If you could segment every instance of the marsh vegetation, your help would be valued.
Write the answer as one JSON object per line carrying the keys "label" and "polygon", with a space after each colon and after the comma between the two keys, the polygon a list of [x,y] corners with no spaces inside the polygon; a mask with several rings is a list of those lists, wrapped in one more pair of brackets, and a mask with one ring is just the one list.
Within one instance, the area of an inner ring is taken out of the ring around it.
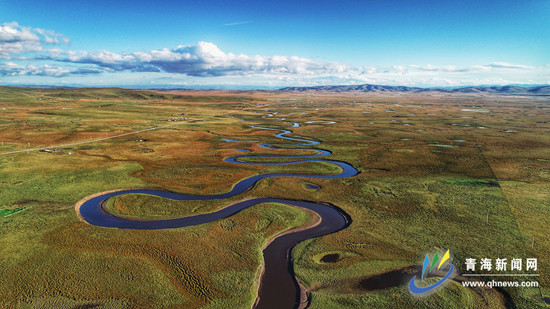
{"label": "marsh vegetation", "polygon": [[[88,225],[75,216],[74,204],[89,194],[121,188],[156,188],[192,194],[213,194],[226,192],[241,179],[264,173],[334,173],[333,167],[313,162],[279,166],[229,164],[222,159],[240,154],[235,148],[250,150],[246,154],[278,155],[278,149],[266,150],[252,143],[232,144],[221,139],[256,140],[262,143],[281,142],[269,131],[250,128],[250,124],[289,128],[296,134],[322,141],[322,148],[332,151],[331,159],[350,163],[359,169],[361,174],[347,179],[314,179],[315,189],[307,185],[310,179],[274,178],[261,180],[254,188],[229,201],[266,197],[331,203],[343,209],[353,219],[350,227],[335,234],[300,243],[293,252],[294,269],[301,282],[311,291],[311,308],[364,308],[401,304],[413,308],[438,307],[459,308],[458,303],[477,308],[546,308],[540,297],[550,298],[550,171],[550,108],[547,97],[437,96],[366,96],[355,94],[316,94],[269,92],[209,92],[175,93],[113,89],[33,89],[1,87],[0,92],[0,169],[0,210],[11,215],[0,217],[0,307],[81,306],[129,307],[248,308],[255,298],[262,247],[277,234],[311,219],[300,209],[268,204],[245,210],[233,217],[195,227],[156,231],[107,229]],[[364,288],[384,273],[400,275],[422,263],[423,255],[437,249],[450,249],[460,273],[466,270],[460,262],[467,258],[538,258],[540,288],[492,290],[470,290],[455,281],[430,298],[412,299],[404,285],[390,285],[378,289]],[[224,205],[211,200],[191,204],[147,196],[123,196],[111,202],[110,209],[124,215],[148,218],[160,218],[208,212]],[[98,142],[61,148],[58,152],[31,151],[12,154],[1,153],[79,142],[157,127],[183,117],[188,118],[177,125]],[[412,125],[395,125],[401,120]],[[330,120],[337,124],[315,123]]]}

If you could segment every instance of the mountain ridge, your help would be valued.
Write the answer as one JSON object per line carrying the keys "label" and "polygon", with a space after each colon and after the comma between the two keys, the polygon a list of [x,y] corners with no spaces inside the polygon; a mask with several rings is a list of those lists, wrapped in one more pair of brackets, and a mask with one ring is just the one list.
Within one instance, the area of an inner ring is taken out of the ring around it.
{"label": "mountain ridge", "polygon": [[531,95],[550,95],[550,85],[530,86],[529,87],[513,85],[497,86],[469,86],[454,88],[426,88],[418,87],[398,86],[367,84],[363,84],[361,85],[332,85],[324,86],[302,87],[287,87],[278,89],[282,91],[293,91],[297,92],[312,91],[337,92],[367,92],[390,93],[402,92],[409,93],[423,93],[428,92],[451,93],[475,93],[498,94]]}

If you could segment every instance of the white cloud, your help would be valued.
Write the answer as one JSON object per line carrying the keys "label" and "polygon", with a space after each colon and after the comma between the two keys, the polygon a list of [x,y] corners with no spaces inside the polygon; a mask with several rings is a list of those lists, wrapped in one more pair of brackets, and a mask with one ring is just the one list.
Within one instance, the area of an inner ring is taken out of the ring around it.
{"label": "white cloud", "polygon": [[[252,56],[241,54],[226,53],[220,50],[215,44],[208,42],[200,42],[196,45],[178,46],[172,49],[165,48],[148,52],[138,52],[119,54],[106,51],[89,52],[83,51],[69,51],[64,58],[52,55],[44,59],[76,63],[93,64],[110,71],[161,72],[184,74],[190,76],[205,77],[235,75],[244,76],[254,74],[296,74],[312,76],[322,74],[342,74],[357,69],[342,64],[317,62],[309,59],[292,56]],[[368,72],[372,68],[366,68]]]}
{"label": "white cloud", "polygon": [[72,75],[80,75],[97,74],[101,71],[85,68],[81,68],[73,69],[54,66],[46,65],[39,66],[31,65],[22,66],[12,62],[0,63],[0,76],[39,76],[62,77]]}
{"label": "white cloud", "polygon": [[516,64],[512,64],[504,62],[495,62],[488,65],[489,66],[494,68],[513,69],[526,69],[524,70],[534,69],[534,67],[530,66]]}
{"label": "white cloud", "polygon": [[241,25],[248,24],[252,23],[252,21],[244,21],[240,22],[236,22],[228,23],[224,24],[224,26],[228,27]]}
{"label": "white cloud", "polygon": [[536,67],[517,64],[512,64],[504,62],[494,62],[494,63],[483,65],[477,65],[458,67],[460,66],[443,66],[421,65],[410,65],[409,68],[414,70],[429,72],[461,73],[482,72],[487,72],[501,70],[532,70]]}
{"label": "white cloud", "polygon": [[[503,62],[465,66],[403,65],[396,65],[388,67],[363,67],[317,61],[303,57],[278,55],[270,56],[238,54],[223,51],[212,42],[200,42],[195,45],[180,45],[174,48],[165,48],[148,51],[117,53],[106,50],[100,51],[83,51],[62,49],[60,45],[70,42],[66,37],[51,30],[21,26],[15,22],[0,24],[0,58],[10,62],[0,63],[0,76],[42,76],[59,77],[75,75],[87,75],[107,72],[113,82],[125,78],[129,80],[135,76],[149,82],[161,76],[172,78],[174,82],[181,82],[198,84],[207,82],[216,83],[251,84],[306,85],[346,84],[363,84],[361,83],[425,86],[524,83],[547,83],[550,72],[550,65],[539,67]],[[47,65],[36,65],[44,60]],[[25,61],[25,66],[18,63]]]}
{"label": "white cloud", "polygon": [[39,52],[48,51],[44,47],[45,45],[68,44],[69,40],[68,38],[51,30],[47,30],[39,28],[34,28],[22,26],[15,22],[13,22],[0,24],[0,59],[11,59],[14,54],[23,54],[31,52]]}

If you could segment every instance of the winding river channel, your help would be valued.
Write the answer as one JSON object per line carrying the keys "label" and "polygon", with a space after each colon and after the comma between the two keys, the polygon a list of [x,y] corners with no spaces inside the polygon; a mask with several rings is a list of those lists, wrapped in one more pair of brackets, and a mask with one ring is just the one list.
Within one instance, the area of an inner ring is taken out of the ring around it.
{"label": "winding river channel", "polygon": [[[354,176],[359,172],[350,164],[338,161],[317,158],[330,155],[330,151],[313,148],[288,148],[299,146],[315,146],[321,142],[289,136],[293,131],[252,125],[253,128],[278,132],[275,136],[289,142],[281,143],[257,144],[263,148],[315,152],[309,155],[263,156],[244,155],[226,158],[224,161],[237,164],[258,165],[284,165],[308,162],[324,162],[339,166],[341,171],[336,174],[273,173],[256,175],[242,180],[235,184],[229,192],[213,195],[192,195],[152,189],[143,189],[123,190],[96,194],[82,200],[77,208],[80,217],[86,222],[92,225],[113,228],[150,230],[176,228],[198,225],[229,217],[246,208],[262,203],[280,203],[310,210],[316,213],[320,219],[318,224],[289,231],[276,236],[263,250],[264,264],[254,308],[294,308],[303,307],[307,299],[294,274],[290,256],[291,249],[301,241],[334,233],[346,227],[350,222],[348,215],[340,209],[327,203],[312,202],[274,198],[260,198],[250,199],[231,204],[210,213],[183,217],[153,220],[121,218],[107,211],[103,206],[106,200],[115,196],[130,194],[147,194],[174,200],[216,200],[232,197],[250,189],[260,180],[273,177],[330,178],[342,178]],[[243,161],[244,158],[281,159],[288,159],[288,162],[257,162]],[[250,143],[255,141],[224,140],[233,143]],[[293,127],[298,127],[299,123],[293,123]]]}

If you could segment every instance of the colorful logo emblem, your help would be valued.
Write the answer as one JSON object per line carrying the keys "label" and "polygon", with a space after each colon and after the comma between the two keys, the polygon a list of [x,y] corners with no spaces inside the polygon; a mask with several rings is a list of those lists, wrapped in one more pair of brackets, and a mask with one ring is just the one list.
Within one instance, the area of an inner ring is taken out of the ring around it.
{"label": "colorful logo emblem", "polygon": [[[416,276],[412,278],[409,284],[409,288],[410,292],[416,295],[422,295],[435,289],[440,286],[450,278],[453,273],[454,269],[453,265],[449,263],[449,269],[445,276],[437,282],[431,285],[427,286],[418,286],[417,283]],[[434,268],[439,259],[438,252],[436,252],[431,262],[429,258],[427,253],[423,264],[421,279],[424,279]],[[446,261],[450,259],[450,254],[448,249],[439,263],[437,270],[438,270],[443,266]]]}

